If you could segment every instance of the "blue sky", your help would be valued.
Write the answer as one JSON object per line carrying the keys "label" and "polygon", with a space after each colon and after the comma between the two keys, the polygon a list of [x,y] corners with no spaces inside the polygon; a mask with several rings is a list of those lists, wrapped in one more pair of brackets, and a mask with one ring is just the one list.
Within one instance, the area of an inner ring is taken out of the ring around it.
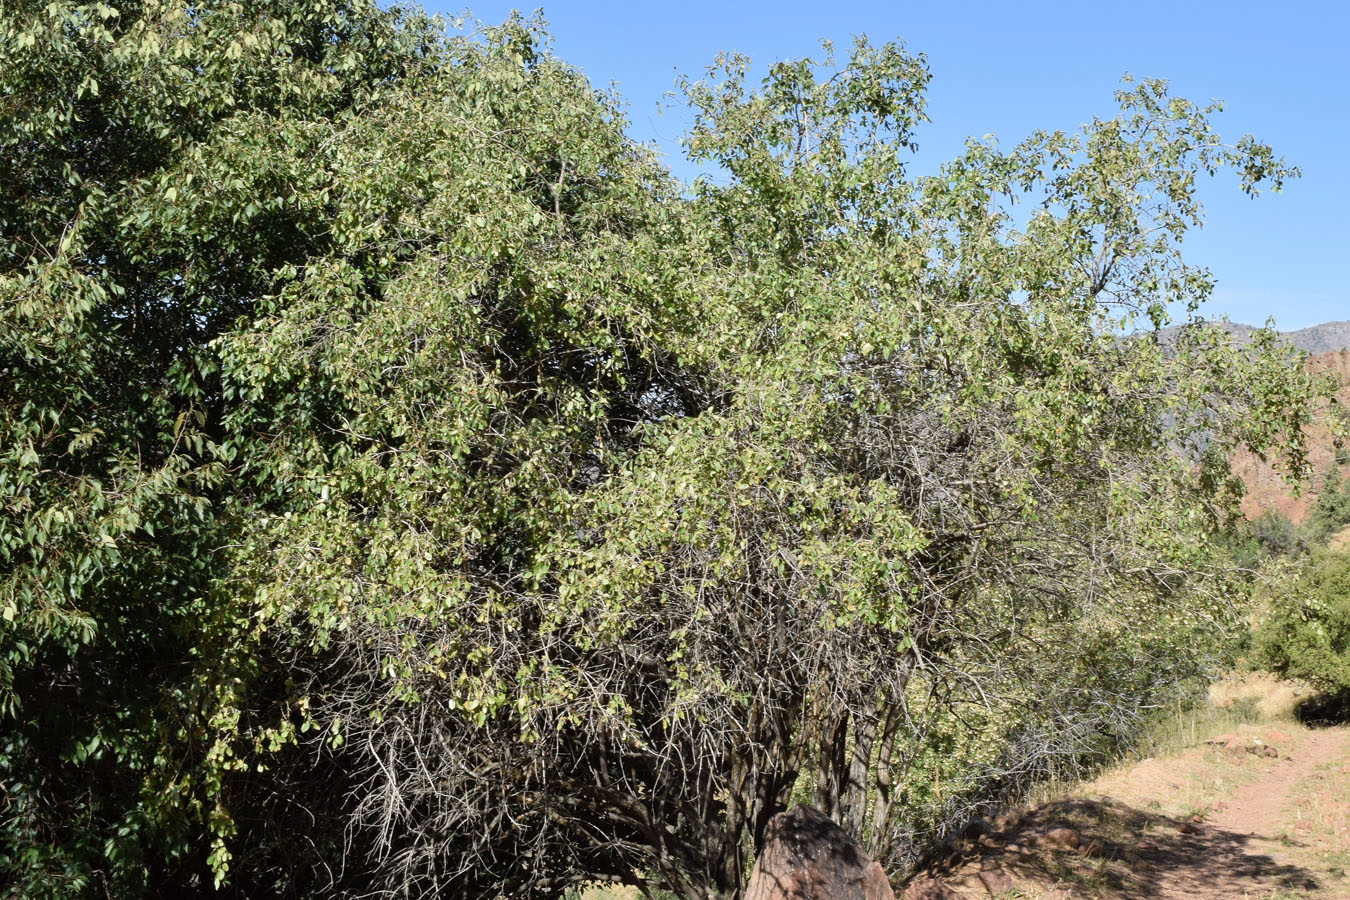
{"label": "blue sky", "polygon": [[[678,176],[691,175],[677,144],[688,120],[677,110],[657,108],[680,72],[698,76],[719,50],[739,50],[759,65],[818,52],[821,37],[846,50],[853,35],[864,33],[877,42],[901,37],[911,51],[927,54],[932,74],[927,112],[933,121],[919,132],[920,150],[911,171],[923,175],[959,152],[966,137],[993,133],[1008,146],[1036,128],[1069,128],[1114,111],[1112,94],[1123,74],[1168,78],[1176,94],[1200,101],[1221,97],[1227,105],[1217,124],[1225,139],[1253,133],[1303,169],[1304,176],[1280,193],[1252,200],[1242,195],[1230,173],[1202,186],[1208,224],[1187,240],[1188,260],[1210,267],[1219,284],[1205,314],[1256,324],[1272,316],[1282,330],[1350,317],[1350,107],[1350,6],[1332,2],[1004,3],[867,2],[777,3],[696,2],[651,4],[571,1],[542,4],[558,56],[581,69],[598,86],[614,83],[628,100],[632,137],[656,144]],[[528,3],[481,2],[466,9],[484,22],[500,22],[513,8],[534,9]],[[456,16],[467,11],[461,3],[430,0],[427,10]]]}

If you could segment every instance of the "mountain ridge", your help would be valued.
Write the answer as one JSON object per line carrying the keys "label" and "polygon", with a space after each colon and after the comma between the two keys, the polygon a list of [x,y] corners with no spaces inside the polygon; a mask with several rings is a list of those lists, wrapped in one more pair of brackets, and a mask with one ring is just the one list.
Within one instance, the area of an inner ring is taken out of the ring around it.
{"label": "mountain ridge", "polygon": [[[1331,321],[1300,329],[1276,332],[1282,341],[1313,356],[1350,349],[1350,321]],[[1249,342],[1253,333],[1260,330],[1258,326],[1226,321],[1212,321],[1210,323],[1221,327],[1237,338],[1240,343]],[[1160,334],[1165,340],[1185,326],[1171,326],[1161,330]]]}

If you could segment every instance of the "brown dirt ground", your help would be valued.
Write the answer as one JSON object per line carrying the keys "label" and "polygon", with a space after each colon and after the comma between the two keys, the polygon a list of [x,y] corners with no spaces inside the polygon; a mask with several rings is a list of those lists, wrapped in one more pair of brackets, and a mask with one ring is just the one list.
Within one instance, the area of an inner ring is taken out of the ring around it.
{"label": "brown dirt ground", "polygon": [[[958,843],[949,857],[932,873],[967,897],[1003,897],[1118,900],[1251,898],[1255,900],[1350,900],[1350,727],[1309,730],[1293,725],[1244,727],[1165,759],[1148,759],[1112,772],[1076,791],[1076,795],[992,819],[992,834]],[[1056,827],[1069,827],[1078,839],[1078,847],[1049,846],[1044,836]]]}

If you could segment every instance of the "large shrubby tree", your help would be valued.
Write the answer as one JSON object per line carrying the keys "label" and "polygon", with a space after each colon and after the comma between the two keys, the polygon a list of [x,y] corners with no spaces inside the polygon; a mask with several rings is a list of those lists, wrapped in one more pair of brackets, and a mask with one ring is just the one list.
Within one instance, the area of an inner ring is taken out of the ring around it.
{"label": "large shrubby tree", "polygon": [[1200,109],[1148,81],[1122,90],[1120,115],[1072,134],[1038,133],[1009,151],[978,142],[933,178],[911,178],[903,161],[922,119],[926,64],[896,45],[857,44],[843,63],[781,62],[757,88],[733,57],[684,87],[695,116],[688,153],[722,174],[680,190],[645,149],[627,140],[618,104],[548,53],[536,24],[517,20],[463,39],[418,16],[356,3],[208,3],[188,6],[6,5],[0,65],[0,285],[4,532],[0,534],[1,868],[31,896],[208,892],[214,880],[244,895],[553,896],[584,878],[661,883],[690,898],[737,892],[766,819],[795,797],[817,804],[892,864],[970,797],[1016,787],[1065,757],[1120,741],[1177,676],[1200,668],[1238,590],[1209,538],[1233,509],[1226,450],[1298,441],[1313,385],[1269,338],[1240,353],[1198,323],[1170,346],[1121,334],[1200,307],[1210,280],[1177,254],[1184,232],[1199,223],[1196,176],[1233,167],[1249,192],[1290,172],[1254,139],[1225,145]]}
{"label": "large shrubby tree", "polygon": [[235,667],[249,653],[233,635],[249,611],[219,589],[222,554],[259,491],[242,479],[227,419],[241,402],[224,391],[213,341],[253,316],[287,271],[342,239],[320,155],[325,141],[399,84],[435,67],[429,48],[441,39],[427,24],[360,3],[41,3],[16,0],[0,8],[0,597],[0,881],[20,896],[183,894],[212,866],[224,872],[231,812],[220,803],[244,688]]}

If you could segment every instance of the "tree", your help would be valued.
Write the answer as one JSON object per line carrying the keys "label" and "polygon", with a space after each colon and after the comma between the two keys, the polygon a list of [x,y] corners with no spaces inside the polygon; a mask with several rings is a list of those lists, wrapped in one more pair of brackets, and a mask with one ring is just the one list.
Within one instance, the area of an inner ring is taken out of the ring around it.
{"label": "tree", "polygon": [[0,882],[23,897],[189,895],[225,872],[234,824],[221,796],[242,765],[230,754],[235,729],[249,727],[241,702],[257,672],[236,636],[250,608],[220,590],[222,549],[234,540],[259,486],[241,479],[226,419],[244,400],[224,392],[213,342],[253,316],[290,267],[330,248],[342,233],[309,163],[340,125],[425,68],[438,33],[427,22],[362,3],[37,3],[17,0],[0,7],[0,716]]}
{"label": "tree", "polygon": [[[1180,237],[1199,222],[1195,176],[1232,166],[1249,192],[1292,173],[1255,139],[1223,144],[1204,109],[1169,96],[1163,82],[1127,83],[1118,116],[1072,135],[1041,132],[1009,151],[978,142],[933,178],[910,178],[902,161],[922,118],[926,63],[896,44],[857,43],[845,61],[777,63],[758,91],[735,56],[684,89],[696,116],[687,151],[727,175],[682,189],[624,131],[618,104],[548,52],[539,23],[515,19],[476,38],[447,35],[425,18],[358,3],[208,4],[125,7],[6,6],[2,171],[5,479],[3,685],[9,719],[0,761],[13,794],[0,835],[0,866],[31,895],[190,893],[214,880],[246,895],[555,896],[579,880],[657,881],[687,898],[737,892],[767,818],[801,792],[892,864],[961,797],[1024,783],[1055,759],[1121,739],[1178,672],[1199,669],[1236,590],[1211,536],[1234,506],[1225,450],[1288,442],[1297,466],[1313,382],[1265,332],[1248,353],[1196,322],[1168,349],[1121,332],[1165,323],[1169,303],[1199,309],[1210,278],[1179,258]],[[940,753],[979,764],[955,790]]]}
{"label": "tree", "polygon": [[[1122,92],[1123,115],[1079,136],[1041,133],[1007,154],[978,144],[935,179],[907,180],[900,159],[922,114],[923,62],[895,46],[858,45],[839,73],[820,81],[810,61],[775,66],[762,93],[747,88],[743,61],[728,58],[711,81],[686,85],[697,117],[689,152],[728,171],[729,184],[700,183],[687,201],[658,203],[663,239],[649,246],[641,228],[605,238],[617,277],[596,291],[561,267],[551,307],[573,317],[623,299],[604,340],[631,366],[612,384],[558,360],[595,358],[551,330],[554,317],[532,317],[503,369],[469,366],[487,409],[467,417],[443,387],[465,377],[436,345],[359,337],[320,344],[289,329],[267,347],[322,346],[315,370],[371,373],[342,387],[348,463],[308,463],[343,501],[274,521],[240,569],[267,588],[267,619],[318,629],[329,654],[304,693],[318,722],[342,722],[341,771],[364,773],[363,821],[388,889],[552,893],[577,878],[656,879],[690,898],[738,890],[761,828],[807,777],[811,799],[885,859],[905,853],[915,760],[977,693],[998,713],[983,734],[1038,754],[1019,762],[999,752],[986,766],[1015,780],[1060,755],[1125,733],[1176,672],[1195,670],[1226,606],[1222,558],[1207,541],[1223,514],[1227,446],[1298,438],[1310,384],[1265,334],[1254,355],[1236,353],[1206,327],[1187,328],[1171,356],[1149,340],[1119,340],[1118,327],[1139,314],[1161,325],[1166,301],[1200,303],[1209,280],[1176,257],[1176,242],[1198,213],[1191,191],[1197,171],[1231,163],[1251,186],[1287,171],[1254,140],[1224,146],[1201,111],[1151,81]],[[413,279],[405,289],[513,316],[536,295],[430,289]],[[1028,190],[1042,202],[1022,230],[1000,204]],[[304,472],[303,453],[274,440],[275,468]],[[421,322],[395,308],[376,316],[381,330]],[[571,224],[559,258],[594,239]],[[520,332],[501,327],[466,343],[477,348]],[[278,355],[230,371],[278,371]],[[329,296],[300,320],[318,328]]]}

